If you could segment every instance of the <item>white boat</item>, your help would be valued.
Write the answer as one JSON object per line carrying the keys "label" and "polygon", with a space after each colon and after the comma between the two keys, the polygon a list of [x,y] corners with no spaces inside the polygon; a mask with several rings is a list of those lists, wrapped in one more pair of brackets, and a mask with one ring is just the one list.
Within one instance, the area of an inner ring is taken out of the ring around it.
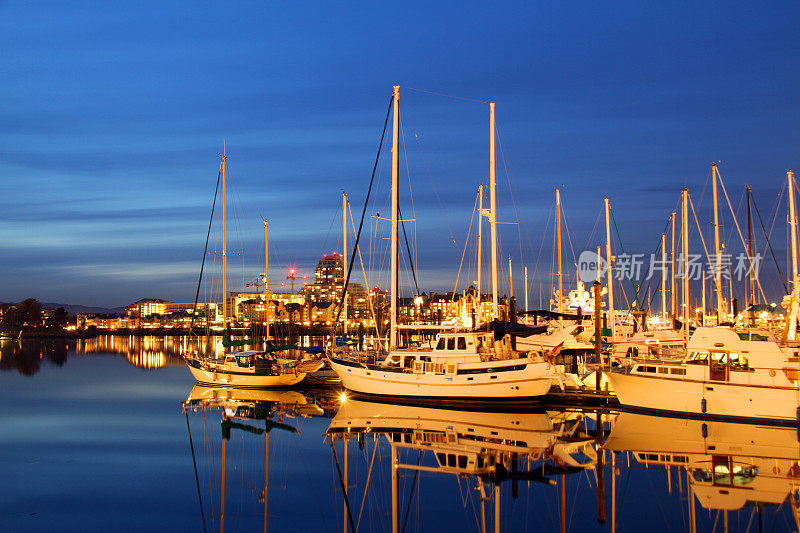
{"label": "white boat", "polygon": [[800,404],[800,352],[797,348],[781,347],[772,334],[764,330],[737,330],[721,327],[711,328],[697,328],[688,343],[687,354],[683,360],[654,360],[636,359],[631,366],[613,370],[608,375],[621,404],[628,408],[698,415],[708,417],[767,420],[791,423],[797,423]]}
{"label": "white boat", "polygon": [[[305,358],[298,360],[277,357],[276,353],[293,348],[291,345],[281,346],[273,346],[267,341],[267,348],[263,351],[235,351],[227,352],[220,358],[207,358],[196,355],[186,355],[185,360],[188,368],[199,384],[254,388],[267,387],[285,387],[295,385],[302,381],[308,373],[313,372],[324,366],[324,360],[316,358]],[[222,223],[223,231],[222,262],[223,324],[227,329],[222,342],[225,348],[240,345],[255,344],[257,341],[231,341],[227,307],[228,303],[227,282],[226,192],[226,179],[227,159],[225,155],[221,155],[220,176],[222,187]],[[264,281],[265,288],[268,293],[268,250],[267,248]],[[267,227],[265,222],[265,248]],[[267,334],[269,330],[268,324],[266,328]]]}
{"label": "white boat", "polygon": [[[690,492],[704,509],[731,510],[741,509],[747,505],[768,504],[779,505],[800,488],[800,450],[795,429],[786,427],[728,422],[691,420],[634,413],[622,413],[614,423],[612,432],[602,448],[616,452],[630,452],[639,463],[650,469],[660,466],[668,468],[684,468],[689,474]],[[790,504],[795,520],[799,519],[796,505]],[[690,518],[694,515],[691,507]]]}
{"label": "white boat", "polygon": [[494,342],[494,334],[470,332],[454,333],[438,333],[433,348],[392,350],[382,362],[373,363],[334,357],[329,358],[332,369],[340,376],[344,388],[358,393],[379,396],[404,397],[427,401],[454,400],[492,401],[497,400],[515,400],[540,397],[549,391],[552,379],[547,362],[538,355],[521,357],[511,350],[507,338]]}
{"label": "white boat", "polygon": [[199,384],[254,388],[265,387],[284,387],[296,385],[302,381],[308,373],[312,373],[324,366],[324,360],[312,359],[308,361],[274,358],[260,351],[244,351],[225,354],[223,359],[203,359],[187,358],[186,362],[190,371]]}
{"label": "white boat", "polygon": [[[547,362],[537,354],[524,354],[511,350],[508,337],[496,341],[491,333],[479,332],[450,332],[437,334],[435,342],[429,348],[411,349],[398,349],[397,301],[398,253],[399,86],[395,86],[393,93],[392,198],[391,264],[389,353],[383,361],[370,363],[332,354],[329,359],[332,368],[340,377],[344,388],[357,393],[388,397],[397,397],[428,401],[470,400],[474,402],[539,398],[549,391],[553,377]],[[498,317],[495,162],[495,135],[494,104],[490,102],[490,204],[489,216],[491,231],[493,318]]]}

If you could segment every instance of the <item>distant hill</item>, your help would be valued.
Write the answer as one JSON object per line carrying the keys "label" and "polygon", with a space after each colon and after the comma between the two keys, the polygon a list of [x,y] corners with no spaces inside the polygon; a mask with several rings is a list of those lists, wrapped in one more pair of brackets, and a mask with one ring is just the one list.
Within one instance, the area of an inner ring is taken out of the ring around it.
{"label": "distant hill", "polygon": [[62,307],[71,315],[84,314],[100,314],[123,313],[126,307],[106,308],[58,303],[46,302],[42,302],[41,305],[43,309],[54,309]]}

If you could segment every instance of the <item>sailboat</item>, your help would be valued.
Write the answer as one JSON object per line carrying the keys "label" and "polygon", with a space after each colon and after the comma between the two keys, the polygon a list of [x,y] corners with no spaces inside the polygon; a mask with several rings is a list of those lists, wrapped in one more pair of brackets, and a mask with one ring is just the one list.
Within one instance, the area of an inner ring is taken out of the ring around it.
{"label": "sailboat", "polygon": [[[630,366],[613,370],[607,374],[622,405],[630,409],[683,413],[708,418],[728,418],[762,420],[793,424],[797,424],[800,405],[800,347],[785,343],[786,337],[793,337],[798,305],[796,299],[798,292],[796,224],[793,175],[790,170],[789,175],[789,221],[792,241],[793,287],[790,296],[790,313],[782,343],[769,331],[757,328],[697,327],[687,344],[687,353],[682,360],[658,359],[648,360],[638,359]],[[689,257],[686,251],[688,230],[686,221],[688,191],[683,190],[684,234],[684,257]],[[684,301],[688,301],[688,278],[684,276]],[[684,320],[685,335],[689,334]]]}
{"label": "sailboat", "polygon": [[[324,365],[324,361],[319,359],[299,360],[278,357],[276,354],[294,347],[293,345],[274,345],[267,340],[263,350],[234,351],[226,352],[222,358],[211,358],[201,357],[196,354],[188,355],[185,359],[191,373],[200,384],[258,388],[259,387],[282,387],[295,385],[301,382],[308,373],[316,371]],[[227,234],[226,230],[227,218],[226,185],[227,156],[221,154],[220,173],[222,188],[222,231],[223,239],[222,262],[223,322],[224,329],[223,344],[226,349],[236,346],[251,345],[260,342],[255,340],[237,341],[231,340],[227,309]]]}
{"label": "sailboat", "polygon": [[[552,379],[548,362],[538,354],[533,352],[522,354],[512,349],[507,335],[471,331],[438,333],[428,347],[411,349],[398,347],[397,302],[398,256],[398,179],[399,157],[399,86],[395,86],[393,92],[393,106],[391,251],[390,350],[384,361],[371,363],[337,354],[329,356],[331,367],[339,376],[345,389],[356,393],[389,398],[402,398],[425,402],[459,401],[468,400],[473,402],[530,399],[538,399],[550,390]],[[498,317],[497,278],[496,192],[495,177],[495,124],[494,103],[490,103],[490,212],[492,251],[493,315]]]}

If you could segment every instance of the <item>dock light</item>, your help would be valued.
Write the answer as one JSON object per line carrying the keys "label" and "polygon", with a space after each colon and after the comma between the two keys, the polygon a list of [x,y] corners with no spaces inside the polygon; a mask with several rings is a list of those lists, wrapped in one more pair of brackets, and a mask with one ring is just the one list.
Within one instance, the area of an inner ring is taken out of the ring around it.
{"label": "dock light", "polygon": [[347,396],[345,392],[341,392],[343,393],[340,393],[339,398],[340,403],[343,404],[347,401]]}

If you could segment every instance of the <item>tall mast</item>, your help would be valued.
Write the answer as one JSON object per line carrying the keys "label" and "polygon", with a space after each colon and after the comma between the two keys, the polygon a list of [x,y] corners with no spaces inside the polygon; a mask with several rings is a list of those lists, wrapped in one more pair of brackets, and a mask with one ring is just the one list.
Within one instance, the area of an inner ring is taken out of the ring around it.
{"label": "tall mast", "polygon": [[606,234],[606,248],[607,270],[607,278],[608,300],[609,304],[608,309],[612,341],[615,336],[615,320],[614,309],[613,286],[613,275],[612,266],[611,245],[610,222],[610,211],[609,198],[604,198],[605,210]]}
{"label": "tall mast", "polygon": [[701,277],[701,305],[702,311],[701,322],[701,326],[705,326],[706,301],[706,282],[704,278],[705,277]]}
{"label": "tall mast", "polygon": [[789,193],[789,207],[790,215],[789,219],[791,246],[792,274],[792,286],[790,312],[787,318],[787,340],[795,340],[796,336],[796,325],[798,314],[798,297],[800,288],[798,285],[798,263],[797,240],[797,217],[794,196],[794,173],[790,169],[787,174]]}
{"label": "tall mast", "polygon": [[347,258],[347,194],[343,192],[342,197],[342,225],[343,237],[342,250],[343,272],[342,284],[343,296],[342,294],[343,302],[343,307],[344,325],[343,330],[346,335],[347,331],[347,298],[345,293],[346,289],[345,282],[346,284]]}
{"label": "tall mast", "polygon": [[497,286],[498,282],[497,265],[497,242],[496,219],[496,186],[495,163],[496,159],[495,154],[495,103],[490,101],[490,166],[489,170],[490,184],[490,217],[491,239],[492,275],[493,320],[498,318],[498,291]]}
{"label": "tall mast", "polygon": [[481,284],[482,280],[482,220],[484,215],[483,206],[483,184],[480,184],[478,195],[479,209],[478,232],[477,255],[477,323],[481,323],[482,315]]}
{"label": "tall mast", "polygon": [[390,307],[390,335],[389,342],[390,350],[397,346],[397,324],[398,270],[398,195],[399,143],[399,85],[393,87],[393,125],[392,148],[392,197],[391,201],[392,207],[391,220],[391,285],[390,294],[391,298]]}
{"label": "tall mast", "polygon": [[[564,312],[563,304],[564,300],[563,293],[562,255],[561,217],[561,211],[560,190],[556,188],[556,217],[557,239],[558,277],[558,307],[559,313],[563,314]],[[559,317],[559,323],[563,325],[563,317]]]}
{"label": "tall mast", "polygon": [[683,300],[684,313],[683,325],[685,336],[687,344],[689,339],[689,330],[688,326],[689,314],[689,299],[688,256],[688,229],[689,225],[688,216],[688,189],[682,189],[682,258],[683,266],[682,270]]}
{"label": "tall mast", "polygon": [[528,305],[528,268],[526,265],[524,268],[524,297],[525,311],[527,312],[529,308]]}
{"label": "tall mast", "polygon": [[223,327],[227,327],[227,231],[226,227],[227,221],[226,190],[226,155],[221,155],[221,162],[222,194],[222,211],[223,233],[223,245],[222,258],[223,278],[222,282],[223,298]]}
{"label": "tall mast", "polygon": [[666,276],[664,272],[664,268],[666,265],[666,234],[662,234],[662,265],[661,288],[661,308],[662,322],[666,324],[667,322],[666,288]]}
{"label": "tall mast", "polygon": [[[513,280],[512,263],[512,259],[510,255],[508,259],[509,275],[509,298],[513,298],[514,296]],[[510,302],[509,300],[509,304],[510,306]]]}
{"label": "tall mast", "polygon": [[748,239],[749,271],[750,291],[750,322],[751,326],[755,326],[755,311],[754,307],[756,303],[755,284],[755,274],[753,266],[753,239],[752,230],[751,205],[751,190],[749,185],[746,185],[747,201],[748,229]]}
{"label": "tall mast", "polygon": [[713,202],[714,220],[715,249],[716,255],[716,266],[714,275],[715,283],[715,290],[717,302],[717,324],[721,324],[728,310],[724,309],[721,281],[721,255],[719,233],[718,200],[717,183],[717,168],[716,163],[712,163]]}
{"label": "tall mast", "polygon": [[676,236],[675,232],[676,230],[675,220],[676,216],[676,212],[672,212],[671,217],[671,281],[670,292],[671,314],[673,318],[676,316],[676,297],[675,290],[676,280],[675,276],[676,272],[676,260],[675,256]]}
{"label": "tall mast", "polygon": [[269,318],[270,302],[269,277],[269,257],[268,246],[269,242],[268,237],[269,232],[268,229],[268,223],[265,219],[264,224],[265,254],[265,265],[264,284],[265,302],[266,306],[265,310],[266,324],[266,331],[265,335],[268,340],[269,338],[270,316]]}

